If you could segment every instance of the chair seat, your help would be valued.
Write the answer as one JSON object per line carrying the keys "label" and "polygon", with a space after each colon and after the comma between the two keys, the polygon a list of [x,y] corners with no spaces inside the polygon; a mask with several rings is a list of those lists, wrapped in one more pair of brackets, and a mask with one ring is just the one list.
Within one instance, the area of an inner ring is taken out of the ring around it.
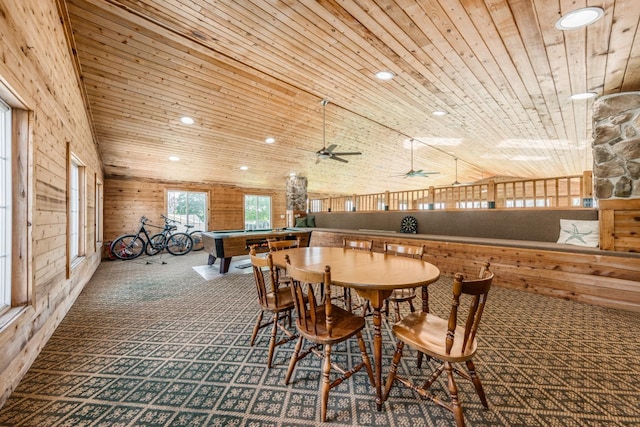
{"label": "chair seat", "polygon": [[284,287],[282,288],[278,288],[277,293],[277,307],[276,304],[276,296],[273,292],[269,292],[266,296],[267,304],[264,308],[273,312],[288,310],[292,309],[294,305],[291,289],[288,287]]}
{"label": "chair seat", "polygon": [[361,331],[365,326],[365,321],[363,317],[355,315],[346,310],[332,304],[332,332],[330,337],[325,326],[326,321],[325,306],[321,306],[316,309],[317,322],[316,323],[317,332],[311,331],[307,332],[304,328],[299,320],[296,320],[299,333],[310,341],[319,344],[332,344],[341,342]]}
{"label": "chair seat", "polygon": [[439,317],[431,314],[421,312],[408,314],[395,324],[392,329],[395,336],[415,349],[442,361],[457,362],[462,362],[472,359],[477,350],[477,341],[474,339],[470,348],[466,353],[462,351],[463,340],[465,331],[464,326],[456,326],[453,347],[447,356],[445,338],[447,334],[448,324],[448,320]]}

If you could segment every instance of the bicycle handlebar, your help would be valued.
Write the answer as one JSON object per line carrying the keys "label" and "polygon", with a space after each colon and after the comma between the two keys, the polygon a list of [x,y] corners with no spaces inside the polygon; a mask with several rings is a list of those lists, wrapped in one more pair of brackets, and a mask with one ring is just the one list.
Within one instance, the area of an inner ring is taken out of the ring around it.
{"label": "bicycle handlebar", "polygon": [[181,225],[181,222],[173,219],[171,219],[161,214],[160,216],[164,219],[166,223],[172,222],[176,223],[180,223]]}

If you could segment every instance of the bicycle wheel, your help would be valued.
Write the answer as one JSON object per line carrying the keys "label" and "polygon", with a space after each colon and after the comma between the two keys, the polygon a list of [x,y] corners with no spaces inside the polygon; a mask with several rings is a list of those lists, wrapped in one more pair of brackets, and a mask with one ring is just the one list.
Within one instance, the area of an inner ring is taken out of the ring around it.
{"label": "bicycle wheel", "polygon": [[146,244],[143,239],[136,235],[130,234],[132,235],[124,235],[117,238],[111,245],[111,251],[116,258],[123,260],[128,260],[136,258],[144,252]]}
{"label": "bicycle wheel", "polygon": [[204,249],[203,237],[202,236],[202,231],[198,230],[195,230],[188,234],[192,237],[193,243],[193,251],[199,251],[203,249]]}
{"label": "bicycle wheel", "polygon": [[147,243],[145,251],[146,251],[147,255],[152,256],[157,254],[162,251],[165,247],[165,236],[161,232],[157,234],[153,235]]}
{"label": "bicycle wheel", "polygon": [[167,243],[167,251],[173,255],[184,255],[188,253],[192,250],[193,246],[193,239],[188,234],[180,232],[181,233],[176,233],[170,236]]}

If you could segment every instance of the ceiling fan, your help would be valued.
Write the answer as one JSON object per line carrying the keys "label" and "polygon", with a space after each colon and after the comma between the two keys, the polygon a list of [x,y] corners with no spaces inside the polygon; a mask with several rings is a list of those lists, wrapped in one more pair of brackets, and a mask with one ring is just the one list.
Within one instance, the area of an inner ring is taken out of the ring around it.
{"label": "ceiling fan", "polygon": [[420,177],[427,177],[430,175],[435,174],[439,174],[439,172],[428,172],[421,169],[417,170],[414,170],[413,165],[413,139],[411,139],[411,169],[407,172],[397,176],[402,176],[403,178]]}
{"label": "ceiling fan", "polygon": [[336,152],[332,151],[338,146],[336,144],[332,144],[327,147],[326,144],[326,105],[330,102],[326,99],[322,99],[321,103],[323,107],[323,148],[319,150],[315,153],[317,158],[316,164],[321,161],[319,160],[330,159],[338,161],[345,163],[349,161],[338,156],[357,155],[361,155],[361,152]]}

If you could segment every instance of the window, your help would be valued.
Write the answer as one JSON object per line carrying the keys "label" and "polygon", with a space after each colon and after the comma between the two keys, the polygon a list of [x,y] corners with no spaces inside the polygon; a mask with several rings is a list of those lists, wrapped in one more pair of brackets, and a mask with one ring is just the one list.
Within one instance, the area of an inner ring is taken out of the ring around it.
{"label": "window", "polygon": [[245,225],[245,230],[252,230],[271,229],[271,197],[267,196],[245,195],[244,209]]}
{"label": "window", "polygon": [[69,195],[68,216],[68,227],[69,231],[68,235],[69,267],[73,268],[76,264],[80,262],[85,254],[85,233],[86,211],[85,180],[85,167],[75,155],[70,154],[68,191]]}
{"label": "window", "polygon": [[96,173],[95,206],[95,250],[98,251],[102,247],[103,243],[103,232],[104,228],[103,215],[104,191],[103,187],[103,183],[98,179]]}
{"label": "window", "polygon": [[2,285],[0,288],[0,314],[11,305],[11,253],[12,231],[12,189],[11,156],[11,108],[0,100],[0,229],[0,233],[3,237],[0,241],[0,278]]}
{"label": "window", "polygon": [[167,193],[167,217],[180,222],[178,231],[186,231],[185,225],[195,225],[191,230],[207,230],[207,194],[204,192],[191,192],[185,191],[169,190]]}
{"label": "window", "polygon": [[31,134],[29,130],[31,116],[14,92],[0,80],[0,331],[6,330],[6,326],[32,301],[33,294],[32,265],[32,231],[30,225],[33,221],[31,209],[32,209],[30,172],[31,146],[29,139]]}

